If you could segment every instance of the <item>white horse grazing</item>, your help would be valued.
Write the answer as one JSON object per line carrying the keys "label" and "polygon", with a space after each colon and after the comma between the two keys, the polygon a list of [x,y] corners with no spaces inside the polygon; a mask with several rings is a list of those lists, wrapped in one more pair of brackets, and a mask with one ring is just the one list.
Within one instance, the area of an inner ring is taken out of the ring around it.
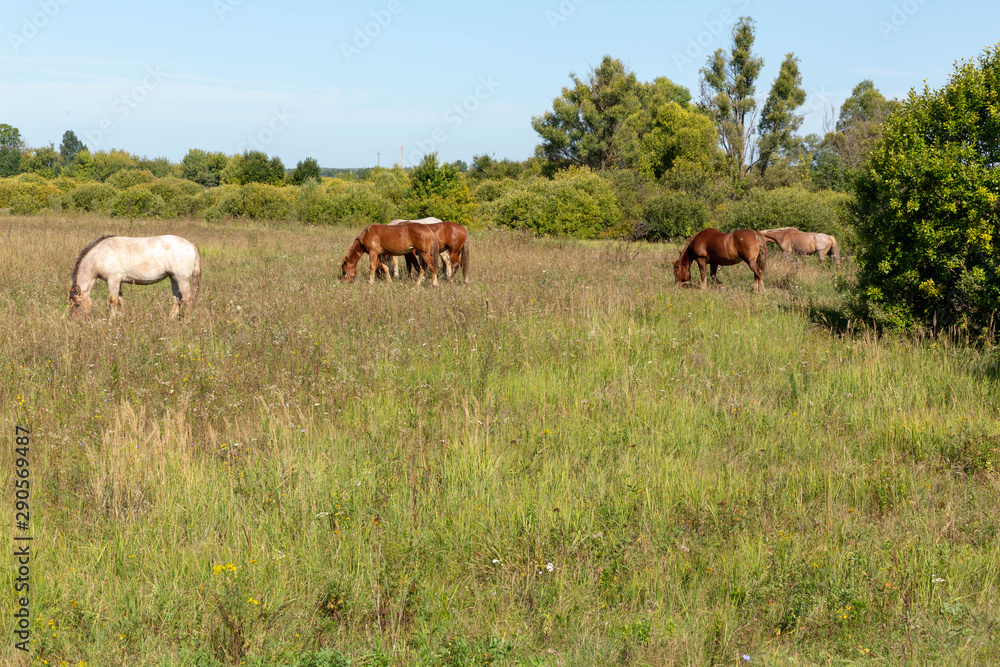
{"label": "white horse grazing", "polygon": [[170,315],[174,319],[180,314],[182,306],[186,315],[190,313],[196,302],[201,280],[201,255],[196,245],[176,235],[136,238],[109,235],[100,237],[83,249],[77,258],[72,274],[72,286],[69,293],[70,314],[73,320],[87,317],[93,309],[91,292],[98,278],[108,283],[110,311],[113,317],[122,305],[121,284],[149,285],[169,277],[174,300]]}

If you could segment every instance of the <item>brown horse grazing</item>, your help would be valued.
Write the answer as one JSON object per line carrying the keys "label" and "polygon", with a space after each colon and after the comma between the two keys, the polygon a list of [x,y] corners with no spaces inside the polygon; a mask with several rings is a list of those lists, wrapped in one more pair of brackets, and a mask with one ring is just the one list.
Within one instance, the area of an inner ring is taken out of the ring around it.
{"label": "brown horse grazing", "polygon": [[678,260],[673,262],[676,283],[688,283],[691,278],[690,266],[692,261],[698,262],[701,273],[701,289],[706,288],[706,262],[709,264],[712,278],[717,283],[722,284],[716,274],[718,267],[736,264],[741,261],[746,262],[754,274],[754,290],[764,292],[763,275],[767,259],[766,239],[759,233],[754,230],[744,229],[725,234],[714,228],[707,228],[697,233],[680,252]]}
{"label": "brown horse grazing", "polygon": [[[341,262],[342,271],[341,282],[352,282],[357,275],[356,264],[364,253],[369,254],[370,270],[370,283],[374,282],[375,273],[378,268],[383,266],[379,259],[380,255],[398,256],[416,252],[421,256],[430,268],[432,276],[432,286],[437,286],[437,263],[439,255],[439,247],[436,233],[426,225],[410,223],[394,226],[374,224],[367,227],[353,240]],[[424,277],[424,272],[422,266],[416,283],[419,287]]]}
{"label": "brown horse grazing", "polygon": [[[392,277],[399,277],[399,256],[392,256],[391,261],[391,267],[386,261],[388,257],[380,257],[383,271]],[[388,224],[392,226],[408,223],[414,223],[428,225],[442,222],[441,219],[434,217],[426,217],[424,218],[411,220],[405,219],[393,219]],[[449,275],[451,271],[450,260],[446,254],[442,254],[441,256]],[[407,260],[408,268],[410,260]]]}
{"label": "brown horse grazing", "polygon": [[766,230],[761,232],[768,240],[776,243],[781,249],[783,253],[793,253],[806,255],[811,254],[817,254],[821,263],[828,254],[839,264],[840,260],[837,240],[831,235],[820,233],[803,232],[793,227],[784,227]]}
{"label": "brown horse grazing", "polygon": [[[469,258],[468,230],[462,225],[449,221],[443,221],[427,225],[437,234],[442,259],[445,266],[446,276],[450,282],[457,271],[456,267],[461,266],[463,273],[463,284],[468,284]],[[419,268],[419,259],[411,253],[405,257],[408,276],[414,268]]]}
{"label": "brown horse grazing", "polygon": [[114,317],[123,304],[121,288],[123,284],[149,285],[169,278],[174,299],[170,315],[174,319],[181,314],[182,306],[185,315],[189,315],[197,299],[201,278],[201,257],[197,246],[185,239],[172,235],[137,238],[110,235],[100,237],[85,247],[79,254],[73,269],[69,294],[70,315],[73,320],[87,317],[93,309],[91,293],[97,279],[106,281],[109,289],[110,314]]}

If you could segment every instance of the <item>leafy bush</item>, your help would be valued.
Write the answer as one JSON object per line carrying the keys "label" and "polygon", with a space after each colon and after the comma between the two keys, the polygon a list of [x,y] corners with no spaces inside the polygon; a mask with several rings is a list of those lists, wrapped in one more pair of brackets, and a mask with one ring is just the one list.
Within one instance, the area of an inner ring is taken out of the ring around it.
{"label": "leafy bush", "polygon": [[836,237],[841,248],[853,246],[855,242],[854,230],[847,225],[849,195],[828,191],[813,192],[795,187],[786,187],[773,190],[751,189],[743,199],[717,209],[717,225],[720,230],[727,231],[746,228],[758,230],[790,226],[804,231],[830,234]]}
{"label": "leafy bush", "polygon": [[130,187],[118,193],[110,203],[111,216],[132,218],[143,217],[154,217],[162,215],[165,208],[165,204],[162,198],[152,192],[147,184],[139,184]]}
{"label": "leafy bush", "polygon": [[155,177],[150,171],[143,169],[138,169],[130,168],[121,170],[109,176],[105,182],[118,190],[124,190],[136,185],[153,183]]}
{"label": "leafy bush", "polygon": [[26,173],[13,177],[0,179],[0,207],[11,207],[12,212],[28,214],[35,213],[50,206],[50,202],[58,205],[62,192],[45,178],[33,173]]}
{"label": "leafy bush", "polygon": [[641,217],[633,229],[633,238],[657,241],[686,238],[706,227],[710,218],[710,210],[704,202],[694,196],[683,192],[664,191],[649,197],[643,205]]}
{"label": "leafy bush", "polygon": [[134,156],[122,150],[115,150],[107,152],[97,152],[93,154],[86,150],[82,150],[75,156],[74,161],[65,171],[74,176],[101,181],[105,181],[114,174],[124,169],[132,169],[137,167],[137,162]]}
{"label": "leafy bush", "polygon": [[357,183],[343,183],[333,192],[321,198],[317,198],[306,206],[302,213],[302,219],[308,222],[320,224],[348,224],[356,226],[388,222],[395,210],[391,201],[381,195],[371,182],[359,182]]}
{"label": "leafy bush", "polygon": [[16,194],[10,204],[10,209],[12,213],[20,215],[28,215],[40,212],[45,206],[33,197],[29,195],[21,194]]}
{"label": "leafy bush", "polygon": [[993,328],[1000,301],[1000,223],[997,216],[1000,187],[1000,124],[997,113],[997,99],[1000,94],[1000,49],[993,47],[976,61],[960,63],[946,86],[937,91],[912,92],[886,122],[881,139],[875,144],[856,184],[858,233],[861,246],[858,256],[859,271],[856,292],[861,313],[890,326],[909,328],[923,325],[956,326],[975,332]]}
{"label": "leafy bush", "polygon": [[216,203],[214,218],[219,216],[258,219],[283,220],[288,218],[291,205],[294,200],[296,188],[286,188],[258,183],[250,183],[241,187],[233,189]]}
{"label": "leafy bush", "polygon": [[623,212],[611,185],[590,170],[577,168],[559,172],[553,180],[537,178],[520,182],[486,208],[487,213],[498,226],[529,230],[540,234],[586,238],[609,236],[619,229],[623,221]]}
{"label": "leafy bush", "polygon": [[111,201],[117,194],[114,188],[104,183],[88,183],[78,187],[70,192],[68,196],[73,207],[79,211],[90,212],[106,212]]}

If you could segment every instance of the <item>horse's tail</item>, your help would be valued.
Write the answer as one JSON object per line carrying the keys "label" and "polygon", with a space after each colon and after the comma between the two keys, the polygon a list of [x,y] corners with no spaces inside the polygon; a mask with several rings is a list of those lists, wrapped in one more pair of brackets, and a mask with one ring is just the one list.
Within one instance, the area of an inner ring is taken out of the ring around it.
{"label": "horse's tail", "polygon": [[836,238],[832,235],[830,235],[832,246],[832,254],[835,261],[839,264],[840,260],[839,246]]}
{"label": "horse's tail", "polygon": [[198,299],[201,283],[202,271],[200,250],[195,245],[195,262],[190,280],[191,292],[191,296],[189,309],[193,309]]}
{"label": "horse's tail", "polygon": [[463,246],[461,261],[461,265],[463,272],[463,279],[466,283],[468,281],[470,245],[467,238]]}
{"label": "horse's tail", "polygon": [[758,255],[756,259],[757,266],[762,273],[765,271],[767,259],[767,238],[759,232],[755,232],[759,247]]}

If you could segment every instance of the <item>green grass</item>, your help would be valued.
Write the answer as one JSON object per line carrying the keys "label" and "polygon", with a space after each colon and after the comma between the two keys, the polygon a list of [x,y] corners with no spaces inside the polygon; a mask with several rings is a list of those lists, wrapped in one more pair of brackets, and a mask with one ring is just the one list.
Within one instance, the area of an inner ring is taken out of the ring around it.
{"label": "green grass", "polygon": [[[754,664],[991,664],[1000,660],[996,617],[999,435],[997,353],[936,340],[879,339],[843,321],[837,284],[853,271],[771,254],[764,296],[754,295],[746,266],[723,268],[724,289],[675,289],[670,267],[675,248],[535,240],[514,234],[489,233],[473,238],[472,284],[414,288],[412,283],[337,283],[351,229],[1,216],[2,420],[11,433],[0,466],[14,473],[13,425],[30,425],[34,548],[32,661],[52,665],[442,665],[739,664],[746,653]],[[80,247],[103,233],[181,234],[200,245],[205,266],[201,299],[191,322],[170,322],[167,285],[125,288],[125,315],[109,322],[102,282],[93,318],[79,325],[66,317],[67,277]],[[3,640],[0,659],[16,662],[13,640]],[[13,591],[13,568],[0,574],[0,591]],[[13,526],[11,486],[0,503]],[[1,612],[10,619],[14,595],[7,592]]]}

